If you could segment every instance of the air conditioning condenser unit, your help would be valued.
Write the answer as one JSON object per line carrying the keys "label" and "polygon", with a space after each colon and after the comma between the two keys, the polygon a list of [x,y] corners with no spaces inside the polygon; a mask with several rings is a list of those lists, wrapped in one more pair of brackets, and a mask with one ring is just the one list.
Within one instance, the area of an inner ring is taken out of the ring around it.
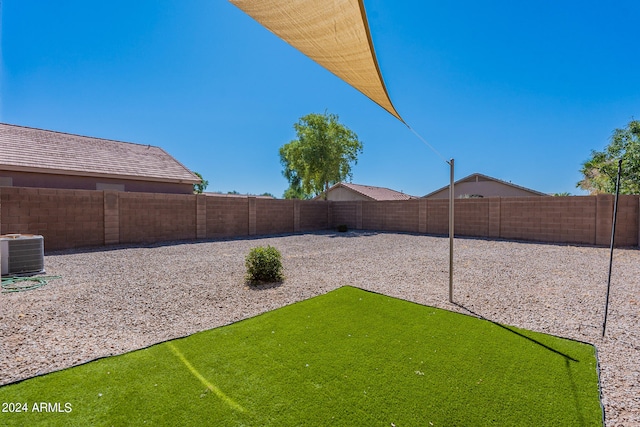
{"label": "air conditioning condenser unit", "polygon": [[44,237],[40,235],[18,234],[8,234],[6,235],[0,235],[0,248],[1,268],[0,272],[2,276],[25,275],[44,273]]}

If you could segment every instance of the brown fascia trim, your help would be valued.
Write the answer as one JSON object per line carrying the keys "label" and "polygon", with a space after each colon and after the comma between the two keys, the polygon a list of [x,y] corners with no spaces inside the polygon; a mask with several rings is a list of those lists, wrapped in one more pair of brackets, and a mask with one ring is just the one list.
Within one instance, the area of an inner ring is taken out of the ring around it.
{"label": "brown fascia trim", "polygon": [[47,174],[54,175],[62,175],[88,177],[131,180],[153,182],[173,183],[184,184],[196,184],[201,182],[200,180],[186,179],[177,179],[157,177],[148,176],[132,175],[113,174],[79,171],[69,170],[49,169],[33,167],[29,167],[5,165],[0,165],[0,172],[4,171]]}

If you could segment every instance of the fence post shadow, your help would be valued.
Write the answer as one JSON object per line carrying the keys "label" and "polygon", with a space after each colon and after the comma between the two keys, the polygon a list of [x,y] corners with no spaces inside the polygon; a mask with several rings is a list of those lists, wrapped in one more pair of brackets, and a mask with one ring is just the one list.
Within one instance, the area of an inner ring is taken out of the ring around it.
{"label": "fence post shadow", "polygon": [[580,362],[571,356],[553,348],[539,341],[525,335],[519,332],[504,325],[487,318],[484,316],[479,314],[459,303],[453,302],[454,305],[466,311],[472,315],[480,319],[490,322],[495,325],[518,336],[523,338],[565,358],[565,360],[575,362]]}

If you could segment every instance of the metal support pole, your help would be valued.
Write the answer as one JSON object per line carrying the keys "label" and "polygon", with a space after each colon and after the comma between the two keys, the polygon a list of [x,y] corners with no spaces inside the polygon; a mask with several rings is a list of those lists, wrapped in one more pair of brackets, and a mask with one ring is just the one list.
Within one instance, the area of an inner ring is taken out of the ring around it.
{"label": "metal support pole", "polygon": [[602,337],[606,336],[605,335],[608,311],[610,289],[612,268],[613,255],[616,223],[620,181],[621,175],[621,170],[622,158],[618,162],[618,169],[616,185],[616,191],[614,205],[612,227],[610,249],[610,254],[609,267],[606,300],[604,319],[603,326]]}
{"label": "metal support pole", "polygon": [[449,302],[453,302],[453,272],[454,238],[454,168],[454,160],[453,158],[449,160],[450,170],[450,177],[449,200],[449,241],[450,245],[449,256]]}

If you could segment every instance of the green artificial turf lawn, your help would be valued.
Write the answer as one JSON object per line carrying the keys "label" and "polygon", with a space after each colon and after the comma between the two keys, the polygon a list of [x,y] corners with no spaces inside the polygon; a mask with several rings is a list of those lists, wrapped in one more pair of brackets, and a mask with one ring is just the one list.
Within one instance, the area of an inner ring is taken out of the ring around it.
{"label": "green artificial turf lawn", "polygon": [[[198,333],[191,336],[0,387],[0,402],[27,403],[28,413],[0,413],[0,425],[53,425],[292,426],[478,426],[487,425],[574,426],[603,424],[594,346],[496,324],[485,320],[420,305],[345,286],[323,295],[224,327]],[[33,412],[40,402],[51,403],[46,409],[71,412]]]}

